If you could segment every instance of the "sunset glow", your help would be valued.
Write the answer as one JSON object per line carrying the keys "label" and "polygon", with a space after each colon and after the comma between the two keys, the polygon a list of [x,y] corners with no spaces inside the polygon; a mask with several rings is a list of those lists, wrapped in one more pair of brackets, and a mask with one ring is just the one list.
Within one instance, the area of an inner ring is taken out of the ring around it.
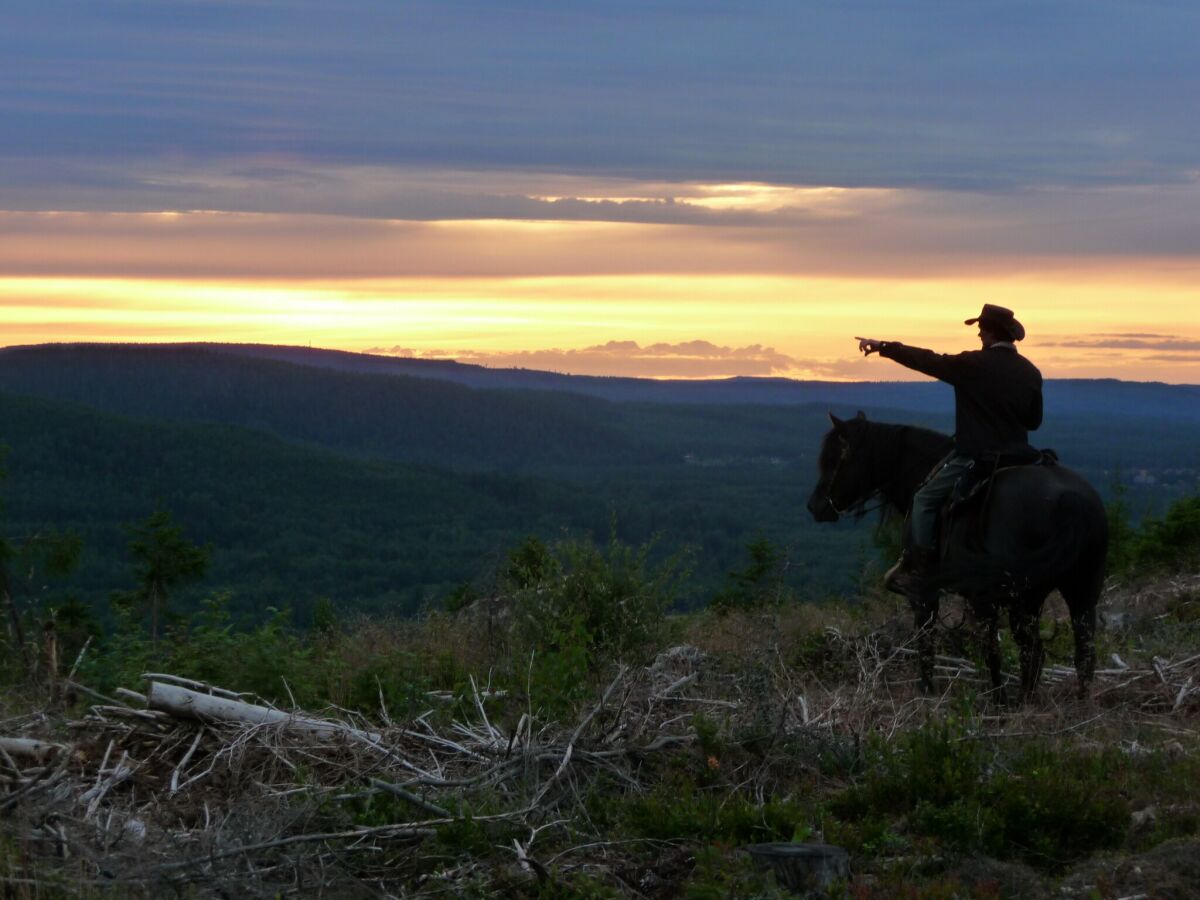
{"label": "sunset glow", "polygon": [[[1179,329],[1191,319],[1195,295],[1190,284],[1093,272],[1088,280],[1052,276],[1013,278],[880,279],[729,275],[624,276],[602,275],[544,278],[365,279],[334,281],[235,281],[77,277],[0,278],[0,300],[9,344],[63,341],[223,341],[306,345],[598,374],[627,374],[651,377],[717,377],[746,374],[841,380],[905,378],[908,373],[856,358],[852,336],[865,332],[951,352],[975,345],[974,332],[960,323],[986,299],[1019,310],[1031,331],[1024,346],[1050,377],[1122,377],[1141,380],[1200,382],[1200,329]],[[732,351],[758,344],[772,354],[707,353],[701,366],[685,352],[671,352],[672,365],[650,362],[646,354],[582,352],[614,341],[674,345],[700,341]],[[1119,344],[1117,335],[1141,335]]]}
{"label": "sunset glow", "polygon": [[974,12],[870,4],[870,35],[854,11],[819,4],[613,6],[593,13],[566,3],[533,30],[487,5],[419,2],[333,11],[285,0],[278,4],[167,4],[156,18],[137,15],[136,4],[65,11],[31,6],[11,23],[14,67],[0,100],[7,134],[0,187],[0,345],[81,341],[248,341],[451,358],[482,364],[657,377],[907,378],[911,372],[857,357],[851,337],[863,333],[954,351],[976,343],[961,323],[986,301],[1012,307],[1028,328],[1025,348],[1047,375],[1200,382],[1200,165],[1195,119],[1178,113],[1200,89],[1200,56],[1174,39],[1194,31],[1192,14],[1168,4],[1136,12],[1108,4],[1078,16],[1022,7],[1011,35]]}

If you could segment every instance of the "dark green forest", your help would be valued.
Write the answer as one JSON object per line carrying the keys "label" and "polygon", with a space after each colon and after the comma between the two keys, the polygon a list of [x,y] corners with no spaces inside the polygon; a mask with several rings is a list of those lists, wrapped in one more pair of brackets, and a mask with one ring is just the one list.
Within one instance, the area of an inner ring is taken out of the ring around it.
{"label": "dark green forest", "polygon": [[[66,580],[18,585],[33,602],[73,596],[99,611],[134,578],[127,550],[130,527],[166,509],[191,539],[212,549],[207,575],[179,597],[184,610],[216,590],[229,591],[234,612],[259,616],[269,607],[289,607],[303,624],[320,598],[345,611],[411,613],[456,592],[488,593],[500,560],[526,537],[617,539],[633,546],[648,544],[655,559],[678,557],[687,573],[676,599],[681,608],[705,604],[754,562],[752,548],[769,542],[788,588],[812,599],[853,592],[874,559],[873,521],[818,527],[803,507],[814,478],[817,447],[828,424],[825,406],[621,403],[553,391],[483,390],[405,376],[348,373],[190,348],[76,346],[5,351],[0,357],[0,439],[8,447],[3,492],[5,532],[11,541],[53,530],[77,534],[83,545],[79,566]],[[1200,423],[1124,416],[1058,416],[1034,437],[1039,446],[1052,446],[1137,521],[1196,491]],[[950,428],[950,414],[868,409],[872,418]]]}
{"label": "dark green forest", "polygon": [[[788,483],[790,470],[768,465],[733,471],[702,466],[646,467],[619,481],[604,477],[574,481],[512,473],[457,472],[437,467],[353,458],[238,427],[157,422],[98,413],[76,405],[0,394],[8,476],[3,486],[5,531],[14,538],[55,530],[76,533],[84,543],[79,569],[53,591],[74,593],[97,605],[132,578],[127,557],[128,526],[165,507],[195,541],[213,546],[212,564],[207,580],[191,589],[193,599],[212,589],[231,589],[234,609],[243,612],[288,605],[304,618],[317,598],[330,598],[341,608],[365,611],[411,612],[466,582],[484,590],[498,559],[525,536],[604,535],[614,528],[622,540],[639,543],[654,540],[662,556],[691,549],[696,594],[680,600],[692,603],[738,564],[742,546],[760,532],[786,545],[790,528],[802,524],[811,539],[792,541],[796,554],[814,561],[841,555],[851,585],[860,541],[855,534],[817,529],[801,519],[803,487]],[[806,571],[798,562],[795,582],[818,589],[834,589],[815,565]]]}

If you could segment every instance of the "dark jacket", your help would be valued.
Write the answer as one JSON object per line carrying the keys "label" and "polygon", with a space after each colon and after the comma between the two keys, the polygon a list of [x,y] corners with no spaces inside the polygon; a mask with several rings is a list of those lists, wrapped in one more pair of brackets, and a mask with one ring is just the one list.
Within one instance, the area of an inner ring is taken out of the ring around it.
{"label": "dark jacket", "polygon": [[1043,420],[1042,377],[1038,369],[1008,344],[952,355],[942,354],[896,342],[886,342],[880,349],[880,354],[905,366],[948,383],[955,388],[956,410],[955,446],[958,451],[976,458],[991,453],[1020,450],[1028,445],[1028,431],[1037,429]]}

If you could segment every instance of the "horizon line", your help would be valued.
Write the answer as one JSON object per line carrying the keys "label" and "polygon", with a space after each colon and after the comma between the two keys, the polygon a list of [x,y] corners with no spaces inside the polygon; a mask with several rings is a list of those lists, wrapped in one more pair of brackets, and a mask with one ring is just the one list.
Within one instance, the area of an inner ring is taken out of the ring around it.
{"label": "horizon line", "polygon": [[[627,375],[602,375],[510,366],[492,366],[477,362],[464,362],[451,356],[431,357],[402,356],[341,348],[294,344],[276,344],[248,341],[193,340],[189,341],[92,341],[68,340],[13,344],[0,344],[0,352],[55,347],[197,347],[262,348],[319,353],[332,353],[381,360],[434,366],[447,364],[499,373],[522,372],[563,378],[611,381],[631,381],[651,383],[719,384],[738,381],[756,383],[778,382],[798,384],[851,385],[930,385],[939,383],[936,379],[857,379],[799,378],[783,375],[729,375],[706,377]],[[1045,378],[1044,382],[1099,382],[1191,388],[1200,388],[1200,383],[1129,379],[1110,377],[1070,377],[1066,378]]]}

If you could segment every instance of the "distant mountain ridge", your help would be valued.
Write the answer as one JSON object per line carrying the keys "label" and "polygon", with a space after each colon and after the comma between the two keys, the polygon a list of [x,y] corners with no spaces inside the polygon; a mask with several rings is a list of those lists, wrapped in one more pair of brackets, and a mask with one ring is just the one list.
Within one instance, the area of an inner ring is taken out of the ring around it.
{"label": "distant mountain ridge", "polygon": [[[497,369],[445,360],[405,358],[306,347],[254,344],[196,343],[168,344],[82,344],[38,345],[0,349],[0,371],[8,354],[59,347],[165,348],[192,349],[357,374],[404,376],[449,382],[476,389],[499,390],[536,390],[578,394],[611,401],[647,403],[788,405],[825,404],[836,410],[851,407],[883,408],[940,414],[952,411],[952,392],[936,382],[833,382],[751,377],[698,381],[574,375],[521,369]],[[1158,382],[1131,382],[1114,379],[1049,379],[1045,386],[1047,416],[1087,414],[1175,419],[1200,423],[1200,385],[1175,385]]]}

